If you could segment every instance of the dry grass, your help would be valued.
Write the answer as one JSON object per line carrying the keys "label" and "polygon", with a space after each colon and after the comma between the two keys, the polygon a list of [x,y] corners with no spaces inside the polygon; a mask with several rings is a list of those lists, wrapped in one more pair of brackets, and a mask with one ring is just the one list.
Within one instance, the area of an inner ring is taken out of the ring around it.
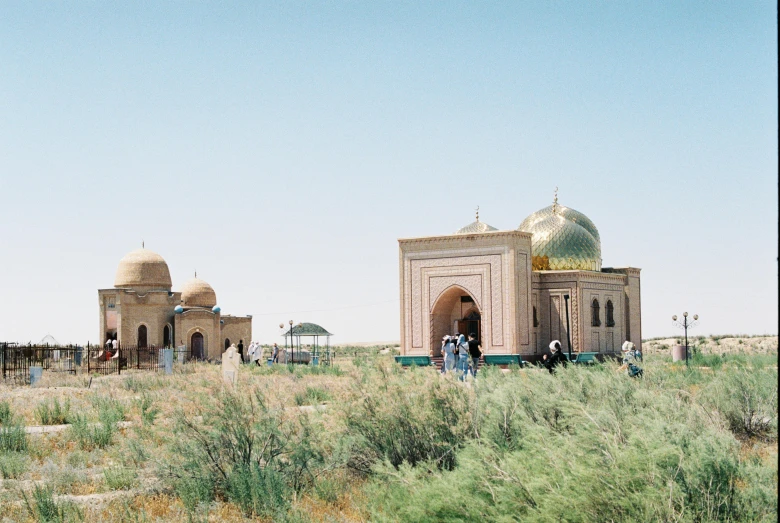
{"label": "dry grass", "polygon": [[[39,387],[0,385],[0,398],[8,403],[13,414],[25,425],[38,425],[35,409],[43,401],[70,402],[71,412],[86,416],[90,423],[98,423],[106,401],[120,406],[131,426],[117,430],[112,444],[103,449],[83,450],[69,431],[29,436],[29,462],[25,471],[16,479],[0,480],[0,521],[32,521],[20,497],[20,492],[30,492],[37,482],[51,486],[58,501],[71,500],[83,510],[85,521],[185,521],[191,515],[165,481],[165,466],[175,457],[170,454],[178,434],[174,430],[176,416],[180,413],[194,420],[203,414],[203,408],[229,386],[222,383],[220,366],[199,362],[179,369],[170,376],[135,371],[123,372],[121,376],[94,377],[45,372]],[[332,373],[314,374],[300,367],[292,369],[242,366],[236,390],[261,389],[272,408],[282,410],[286,419],[304,415],[315,419],[326,434],[344,434],[345,414],[362,391],[360,367],[389,361],[392,355],[375,352],[354,359],[343,357],[336,360],[342,375]],[[313,522],[360,522],[369,520],[364,479],[353,477],[338,477],[346,487],[331,495],[306,492],[292,501],[291,511],[303,514]],[[777,340],[777,336],[742,339],[742,344],[735,338],[709,339],[700,345],[713,349],[777,354]],[[195,518],[206,521],[247,521],[246,517],[235,504],[219,499],[200,509]],[[741,459],[756,459],[768,466],[777,460],[777,441],[765,444],[743,443],[740,453]],[[306,395],[307,388],[325,390],[329,398],[326,409],[314,412],[302,411],[296,404],[296,395]],[[137,478],[127,490],[109,490],[104,471],[120,467],[132,469]],[[675,339],[645,342],[646,355],[667,353]],[[144,413],[144,397],[158,412],[152,424]],[[691,381],[682,386],[694,397],[700,394],[701,385]],[[685,372],[683,368],[670,366],[666,371],[671,375]],[[522,382],[533,381],[529,372],[519,371]]]}

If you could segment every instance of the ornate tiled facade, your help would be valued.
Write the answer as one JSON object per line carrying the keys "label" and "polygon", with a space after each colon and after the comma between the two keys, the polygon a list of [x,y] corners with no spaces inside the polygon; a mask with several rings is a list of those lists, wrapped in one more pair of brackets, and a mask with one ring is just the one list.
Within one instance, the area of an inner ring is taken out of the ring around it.
{"label": "ornate tiled facade", "polygon": [[[404,355],[438,355],[442,336],[466,328],[479,330],[485,354],[521,354],[531,360],[542,355],[552,340],[559,339],[564,349],[568,351],[570,338],[572,351],[615,353],[626,338],[641,348],[641,328],[639,268],[601,268],[600,241],[596,227],[582,214],[557,204],[557,199],[553,206],[527,218],[523,223],[531,224],[560,212],[560,228],[542,231],[553,243],[548,246],[531,231],[514,230],[501,231],[477,221],[452,235],[399,239],[400,256],[401,350]],[[545,265],[532,261],[540,251],[555,253],[557,270],[533,270]],[[570,236],[579,257],[571,257],[572,269],[566,268],[567,240]],[[591,249],[584,255],[580,238],[585,230],[593,240]],[[596,267],[600,270],[584,270],[582,266]]]}

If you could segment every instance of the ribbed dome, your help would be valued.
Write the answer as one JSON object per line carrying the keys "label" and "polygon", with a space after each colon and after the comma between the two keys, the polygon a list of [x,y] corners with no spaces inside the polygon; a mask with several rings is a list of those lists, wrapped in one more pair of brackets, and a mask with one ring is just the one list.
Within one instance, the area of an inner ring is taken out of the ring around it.
{"label": "ribbed dome", "polygon": [[[529,231],[531,227],[537,223],[555,214],[560,215],[569,220],[579,225],[588,231],[594,238],[600,242],[600,235],[594,223],[585,215],[578,211],[559,204],[553,204],[529,215],[519,226],[517,230],[525,231]],[[554,214],[554,207],[556,211]]]}
{"label": "ribbed dome", "polygon": [[482,233],[492,231],[497,231],[498,229],[491,226],[483,222],[480,222],[477,218],[477,221],[470,223],[472,224],[467,225],[455,232],[455,234],[461,234]]}
{"label": "ribbed dome", "polygon": [[217,302],[216,294],[213,288],[206,282],[197,278],[193,278],[185,283],[182,288],[181,295],[182,303],[184,307],[204,307],[211,308],[215,306]]}
{"label": "ribbed dome", "polygon": [[116,274],[114,286],[118,288],[139,288],[148,290],[155,289],[170,291],[172,286],[171,278],[168,266],[164,259],[158,254],[152,251],[142,248],[133,251],[124,256],[120,261]]}
{"label": "ribbed dome", "polygon": [[598,234],[594,224],[582,214],[567,208],[567,213],[560,212],[562,206],[556,204],[531,215],[520,225],[519,230],[532,233],[532,270],[580,270],[601,271],[601,253],[600,240],[592,233],[590,228]]}

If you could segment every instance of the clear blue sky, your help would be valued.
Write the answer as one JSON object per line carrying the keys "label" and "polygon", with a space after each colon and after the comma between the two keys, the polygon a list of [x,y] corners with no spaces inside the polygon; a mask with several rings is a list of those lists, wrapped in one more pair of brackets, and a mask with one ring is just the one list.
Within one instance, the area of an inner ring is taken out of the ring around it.
{"label": "clear blue sky", "polygon": [[702,317],[696,333],[777,333],[778,292],[777,16],[775,2],[170,2],[7,2],[0,8],[0,340],[36,341],[49,333],[62,342],[95,341],[98,335],[98,288],[111,287],[119,258],[142,243],[167,259],[176,289],[194,272],[213,285],[224,313],[253,314],[255,339],[276,342],[280,320],[313,321],[336,333],[335,342],[399,339],[398,238],[449,233],[470,222],[478,204],[482,220],[501,229],[513,229],[530,213],[549,204],[558,185],[560,202],[590,216],[601,232],[604,265],[642,267],[643,333],[646,337],[677,333],[670,318],[686,310]]}

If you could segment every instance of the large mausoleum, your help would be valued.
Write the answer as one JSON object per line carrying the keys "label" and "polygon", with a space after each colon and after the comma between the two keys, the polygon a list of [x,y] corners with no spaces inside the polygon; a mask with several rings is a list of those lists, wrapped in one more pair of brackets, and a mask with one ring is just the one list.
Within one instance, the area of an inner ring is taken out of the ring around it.
{"label": "large mausoleum", "polygon": [[143,248],[130,252],[120,260],[115,279],[114,288],[98,290],[100,313],[100,339],[104,342],[108,339],[117,339],[123,347],[156,347],[183,346],[196,358],[218,358],[224,349],[242,340],[248,346],[252,335],[252,317],[223,315],[218,305],[215,291],[208,283],[196,277],[184,283],[180,292],[172,291],[172,282],[168,265],[160,255],[149,250]]}
{"label": "large mausoleum", "polygon": [[477,219],[453,234],[400,240],[401,355],[439,357],[443,335],[476,333],[486,355],[519,354],[530,361],[540,358],[552,340],[560,340],[564,351],[581,352],[618,353],[623,340],[629,340],[641,349],[640,268],[602,268],[600,235],[594,223],[584,214],[559,204],[556,196],[553,204],[528,216],[516,230],[499,230]]}

